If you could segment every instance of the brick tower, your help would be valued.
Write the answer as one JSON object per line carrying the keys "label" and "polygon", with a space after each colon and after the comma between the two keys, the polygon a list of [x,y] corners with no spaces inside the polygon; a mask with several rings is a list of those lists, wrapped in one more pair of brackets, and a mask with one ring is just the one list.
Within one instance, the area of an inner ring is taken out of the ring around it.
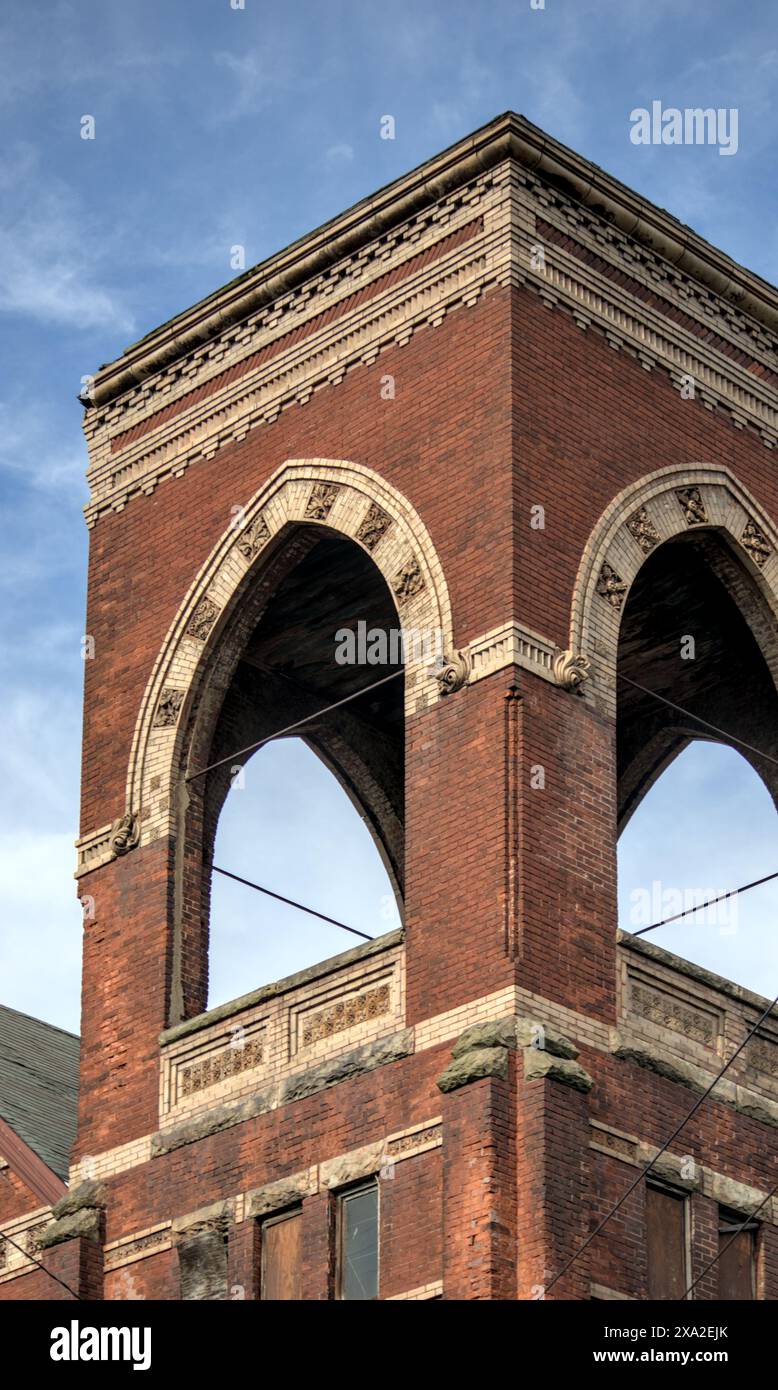
{"label": "brick tower", "polygon": [[[508,113],[165,324],[97,373],[87,406],[90,547],[82,809],[77,875],[85,906],[80,1115],[68,1198],[33,1221],[45,1266],[89,1296],[165,1298],[598,1299],[682,1296],[740,1220],[759,1212],[694,1291],[695,1298],[778,1296],[778,1200],[770,1198],[778,1092],[778,1021],[765,1022],[697,1114],[603,1230],[565,1267],[758,1020],[767,1001],[616,928],[616,836],[651,783],[707,720],[775,758],[778,753],[778,483],[775,472],[778,293],[691,231],[519,117]],[[367,817],[402,905],[402,929],[206,1012],[211,851],[235,753],[296,722]],[[442,661],[411,645],[403,665],[337,662],[333,634],[359,623],[439,636]],[[4,1297],[52,1297],[45,1273],[15,1254],[0,1277]],[[320,714],[386,674],[394,675],[370,696]],[[776,763],[748,754],[774,793]],[[683,635],[695,635],[696,660],[679,659]]]}

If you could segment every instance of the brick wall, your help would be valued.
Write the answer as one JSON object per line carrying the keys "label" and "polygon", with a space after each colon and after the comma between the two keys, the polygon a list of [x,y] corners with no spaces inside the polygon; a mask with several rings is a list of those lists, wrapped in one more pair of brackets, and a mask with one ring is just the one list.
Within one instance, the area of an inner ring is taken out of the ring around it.
{"label": "brick wall", "polygon": [[[771,455],[753,425],[737,430],[728,414],[679,397],[668,363],[652,360],[561,306],[529,274],[507,232],[522,196],[507,167],[487,216],[448,249],[484,245],[484,266],[511,264],[456,310],[436,317],[281,413],[98,519],[91,534],[87,628],[96,648],[86,672],[81,834],[97,831],[124,814],[128,763],[138,712],[163,641],[198,571],[229,526],[232,508],[247,503],[287,459],[349,460],[374,470],[423,524],[449,597],[457,650],[512,621],[538,636],[545,669],[507,662],[452,694],[410,706],[405,732],[405,992],[402,1012],[386,1028],[307,1058],[284,1056],[275,1072],[209,1092],[187,1113],[196,1126],[170,1143],[178,1117],[160,1107],[160,1067],[175,1045],[159,1037],[176,1019],[174,999],[181,981],[184,1019],[198,1015],[206,998],[207,894],[201,895],[202,836],[193,813],[185,855],[167,835],[104,863],[79,881],[95,908],[85,928],[81,1110],[74,1171],[83,1178],[94,1163],[106,1188],[106,1298],[126,1297],[126,1274],[143,1297],[180,1297],[175,1221],[226,1203],[229,1279],[257,1296],[257,1231],[246,1207],[254,1190],[301,1174],[305,1298],[332,1297],[334,1196],[326,1165],[342,1160],[353,1177],[379,1170],[382,1144],[428,1125],[437,1136],[381,1177],[381,1296],[493,1299],[538,1297],[688,1109],[696,1091],[677,1063],[715,1071],[714,1056],[638,1030],[644,1050],[658,1047],[673,1074],[619,1055],[614,1033],[626,1022],[616,935],[616,727],[603,704],[564,687],[550,671],[551,653],[567,647],[574,585],[593,527],[623,488],[661,469],[713,465],[729,468],[769,517],[778,517],[778,489]],[[769,1185],[776,1098],[752,1075],[741,1080],[764,1108],[761,1119],[731,1099],[707,1104],[673,1148],[673,1159],[691,1154],[703,1172],[692,1202],[692,1268],[704,1264],[725,1180],[762,1193]],[[526,1046],[442,1097],[436,1084],[456,1037],[469,1025],[519,1014],[558,1028],[578,1044],[580,1061],[544,1074],[533,1070]],[[597,1284],[628,1298],[646,1296],[644,1189],[642,1185],[549,1296],[585,1300]],[[775,1298],[775,1204],[765,1213],[759,1287]],[[228,374],[185,396],[164,418],[211,401],[216,420]],[[142,421],[113,434],[117,455],[149,433]],[[40,1274],[0,1284],[3,1298],[13,1286],[40,1287]],[[531,507],[545,508],[545,527],[530,526]],[[394,400],[381,398],[386,375],[394,376]],[[133,409],[155,413],[139,388]],[[184,720],[176,736],[182,750],[191,730]],[[325,1079],[345,1055],[351,1069]],[[710,1279],[698,1296],[716,1296]]]}

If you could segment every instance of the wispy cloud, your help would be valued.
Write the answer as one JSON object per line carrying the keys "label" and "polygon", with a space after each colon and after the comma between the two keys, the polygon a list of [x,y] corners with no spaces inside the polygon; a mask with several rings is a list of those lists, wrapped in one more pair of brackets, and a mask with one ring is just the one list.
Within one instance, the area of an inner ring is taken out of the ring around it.
{"label": "wispy cloud", "polygon": [[327,165],[332,166],[347,164],[352,162],[354,158],[354,149],[350,144],[343,142],[331,145],[325,152],[324,160]]}
{"label": "wispy cloud", "polygon": [[106,257],[96,236],[89,234],[87,217],[75,192],[63,181],[42,168],[36,150],[29,144],[19,144],[11,154],[0,161],[0,196],[5,210],[0,223],[0,312],[31,317],[39,321],[77,329],[111,328],[124,333],[131,331],[134,323],[119,293],[99,283],[95,270]]}
{"label": "wispy cloud", "polygon": [[225,72],[229,80],[224,105],[212,107],[212,120],[218,123],[232,121],[244,116],[255,114],[266,108],[291,81],[291,67],[282,50],[275,46],[262,48],[256,47],[237,54],[229,51],[219,51],[214,54],[214,63]]}

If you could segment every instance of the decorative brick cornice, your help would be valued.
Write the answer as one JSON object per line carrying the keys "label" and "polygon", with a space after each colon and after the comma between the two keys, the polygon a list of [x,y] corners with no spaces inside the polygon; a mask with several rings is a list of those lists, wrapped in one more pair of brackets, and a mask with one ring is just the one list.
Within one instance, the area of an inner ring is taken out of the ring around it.
{"label": "decorative brick cornice", "polygon": [[646,371],[662,367],[678,388],[693,378],[696,396],[710,409],[723,408],[738,427],[749,425],[771,448],[778,438],[776,405],[778,293],[694,233],[519,117],[507,114],[153,332],[97,375],[85,425],[90,452],[88,525],[106,510],[120,511],[128,501],[273,420],[290,404],[303,404],[322,386],[336,386],[348,371],[373,362],[385,347],[405,344],[419,329],[435,329],[452,310],[471,305],[494,286],[521,285],[571,314],[580,327],[604,333],[612,347],[629,352]]}
{"label": "decorative brick cornice", "polygon": [[[89,475],[91,498],[85,510],[89,526],[106,510],[121,510],[132,496],[152,491],[164,477],[181,476],[191,464],[214,455],[219,448],[243,439],[249,430],[272,422],[287,405],[303,405],[319,387],[337,385],[349,370],[372,363],[385,346],[406,344],[417,330],[440,324],[451,309],[475,302],[486,287],[508,279],[508,243],[497,224],[504,217],[505,199],[492,190],[491,174],[460,198],[440,207],[422,224],[416,218],[386,246],[374,245],[371,253],[342,264],[337,274],[311,282],[242,325],[199,348],[185,369],[177,365],[152,377],[116,402],[88,413],[84,420],[90,455]],[[483,203],[481,215],[473,220],[474,207]]]}
{"label": "decorative brick cornice", "polygon": [[163,325],[129,348],[117,361],[102,368],[95,378],[93,398],[98,406],[110,401],[232,325],[241,323],[257,308],[277,300],[317,274],[332,275],[332,267],[381,238],[390,238],[400,224],[423,217],[425,212],[507,159],[537,174],[577,208],[597,208],[596,229],[607,223],[773,330],[778,326],[778,298],[774,289],[709,244],[683,224],[523,118],[509,111],[355,206]]}

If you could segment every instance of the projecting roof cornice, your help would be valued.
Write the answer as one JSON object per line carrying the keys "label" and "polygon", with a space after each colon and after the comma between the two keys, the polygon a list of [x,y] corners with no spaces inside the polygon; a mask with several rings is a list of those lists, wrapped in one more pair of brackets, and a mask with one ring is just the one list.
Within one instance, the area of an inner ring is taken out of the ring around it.
{"label": "projecting roof cornice", "polygon": [[263,307],[359,249],[508,158],[546,180],[769,329],[778,331],[778,290],[728,257],[672,216],[657,207],[520,116],[508,112],[228,284],[140,340],[96,374],[90,403],[103,406]]}

